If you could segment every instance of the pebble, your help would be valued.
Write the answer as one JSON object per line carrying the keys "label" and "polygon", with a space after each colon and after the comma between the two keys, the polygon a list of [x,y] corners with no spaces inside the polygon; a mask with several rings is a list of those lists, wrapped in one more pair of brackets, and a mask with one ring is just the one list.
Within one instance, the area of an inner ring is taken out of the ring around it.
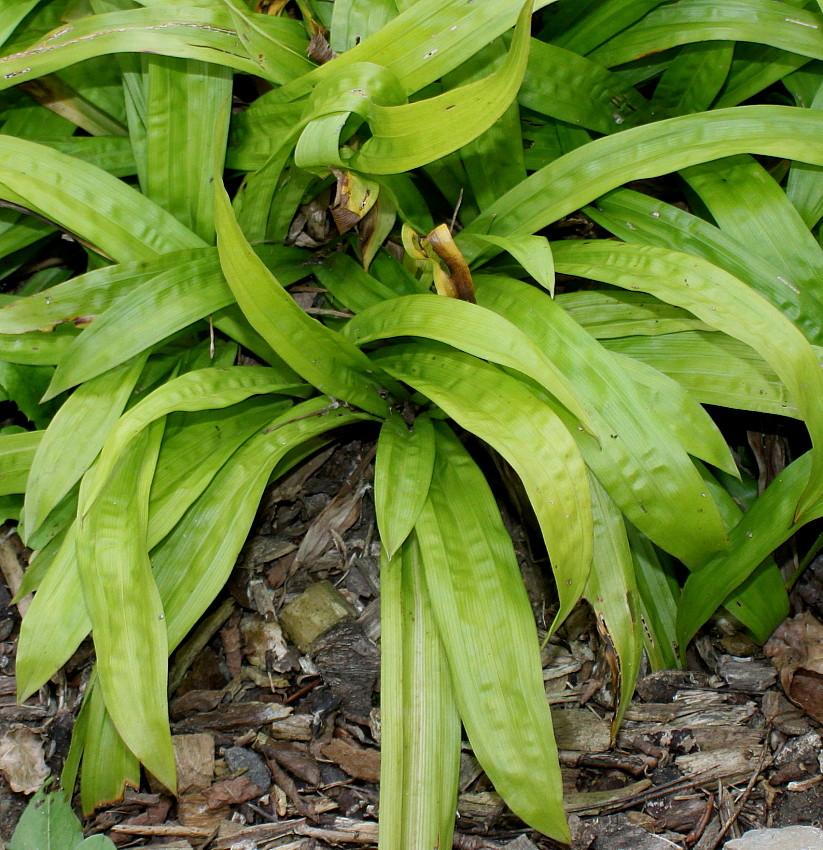
{"label": "pebble", "polygon": [[823,830],[809,826],[792,826],[781,828],[752,830],[747,832],[740,838],[729,841],[725,845],[725,850],[823,850]]}
{"label": "pebble", "polygon": [[225,750],[223,755],[227,766],[233,774],[245,769],[245,776],[255,785],[262,790],[267,792],[271,784],[271,774],[263,759],[254,751],[241,747],[230,747]]}

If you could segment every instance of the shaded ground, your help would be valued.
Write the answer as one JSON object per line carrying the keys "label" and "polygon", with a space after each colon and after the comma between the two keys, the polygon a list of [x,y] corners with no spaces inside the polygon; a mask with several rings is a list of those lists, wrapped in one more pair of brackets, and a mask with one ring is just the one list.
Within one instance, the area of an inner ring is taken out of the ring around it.
{"label": "shaded ground", "polygon": [[[267,492],[253,533],[223,594],[171,662],[172,718],[180,770],[181,794],[177,800],[148,785],[87,821],[88,832],[105,832],[120,846],[210,850],[301,849],[376,845],[379,761],[379,551],[371,493],[373,444],[353,440],[317,455]],[[687,670],[643,675],[615,745],[610,743],[611,677],[607,650],[587,609],[582,605],[543,650],[544,677],[553,712],[576,848],[654,850],[675,846],[711,850],[754,826],[816,823],[823,806],[823,743],[818,724],[786,699],[763,652],[722,620],[696,643]],[[14,705],[14,648],[20,620],[6,587],[0,589],[0,834],[7,841],[26,799],[7,785],[34,782],[45,771],[58,774],[68,748],[69,732],[90,667],[90,648],[84,644],[58,679],[23,706]],[[549,848],[554,846],[508,813],[464,744],[455,846],[464,850]],[[511,524],[539,630],[551,617],[551,601],[540,562],[530,555],[527,533]],[[814,563],[796,589],[797,605],[820,615],[823,564]],[[0,566],[10,586],[26,557],[8,528],[0,543]]]}

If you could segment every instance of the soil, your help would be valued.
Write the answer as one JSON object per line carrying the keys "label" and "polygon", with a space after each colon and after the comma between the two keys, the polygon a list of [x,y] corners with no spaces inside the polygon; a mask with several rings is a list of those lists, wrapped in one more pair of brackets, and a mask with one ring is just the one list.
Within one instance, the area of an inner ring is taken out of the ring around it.
{"label": "soil", "polygon": [[[121,847],[215,850],[285,847],[294,850],[376,845],[379,761],[379,548],[372,497],[373,443],[355,437],[315,455],[267,491],[251,535],[222,594],[171,662],[171,716],[183,788],[177,799],[150,783],[86,820],[87,833],[105,832]],[[770,660],[727,620],[718,619],[697,639],[684,671],[644,671],[616,742],[608,736],[614,694],[607,652],[588,608],[582,604],[543,649],[545,687],[552,708],[576,850],[653,850],[672,846],[712,850],[751,827],[817,823],[823,805],[820,725],[786,698]],[[30,761],[44,760],[48,772],[58,776],[92,660],[90,646],[83,644],[62,673],[22,707],[14,704],[14,651],[21,617],[6,588],[0,591],[0,742],[14,730],[30,730]],[[528,828],[507,811],[464,742],[455,846],[464,850],[548,850],[556,845]],[[553,603],[540,552],[532,553],[529,529],[509,519],[541,638]],[[0,774],[0,838],[8,840],[26,801]],[[795,590],[795,613],[819,606],[823,561],[813,561]],[[13,556],[24,569],[27,557],[10,526],[1,537],[4,564]],[[8,585],[15,571],[4,568]]]}

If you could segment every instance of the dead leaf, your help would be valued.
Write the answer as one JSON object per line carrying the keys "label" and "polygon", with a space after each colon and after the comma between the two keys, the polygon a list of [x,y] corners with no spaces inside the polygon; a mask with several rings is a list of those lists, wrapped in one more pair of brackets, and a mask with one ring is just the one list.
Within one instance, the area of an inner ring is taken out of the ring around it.
{"label": "dead leaf", "polygon": [[49,776],[50,772],[45,762],[42,739],[26,727],[20,727],[4,732],[0,738],[0,768],[6,776],[11,787],[16,793],[34,794]]}
{"label": "dead leaf", "polygon": [[352,492],[344,491],[333,498],[312,522],[302,541],[295,560],[300,563],[309,563],[325,552],[334,542],[333,534],[342,535],[359,519],[363,494],[369,485],[362,484]]}
{"label": "dead leaf", "polygon": [[823,625],[807,612],[784,621],[778,628],[764,647],[765,654],[770,657],[779,674],[782,687],[789,698],[815,720],[823,723]]}

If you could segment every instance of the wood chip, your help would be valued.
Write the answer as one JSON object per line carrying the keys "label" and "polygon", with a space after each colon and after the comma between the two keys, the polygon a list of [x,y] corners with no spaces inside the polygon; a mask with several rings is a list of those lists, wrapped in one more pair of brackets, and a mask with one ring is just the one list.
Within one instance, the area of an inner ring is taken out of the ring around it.
{"label": "wood chip", "polygon": [[380,776],[380,754],[378,750],[364,747],[336,738],[321,747],[321,754],[340,766],[346,773],[355,778],[370,782],[378,783]]}
{"label": "wood chip", "polygon": [[183,794],[198,790],[204,790],[210,786],[214,777],[214,756],[215,744],[213,736],[207,733],[199,733],[190,735],[174,735],[173,740],[178,780],[178,793]]}

